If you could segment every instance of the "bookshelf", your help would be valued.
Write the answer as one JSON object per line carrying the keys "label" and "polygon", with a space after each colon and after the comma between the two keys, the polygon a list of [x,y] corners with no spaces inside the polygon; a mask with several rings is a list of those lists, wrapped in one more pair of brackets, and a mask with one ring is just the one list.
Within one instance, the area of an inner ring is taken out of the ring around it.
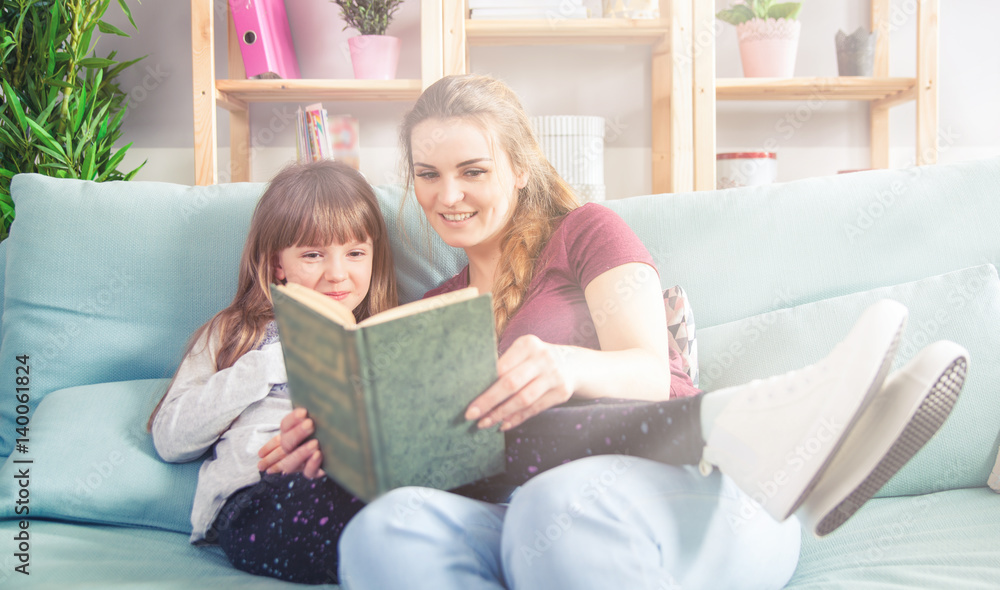
{"label": "bookshelf", "polygon": [[690,0],[660,0],[660,19],[603,19],[476,20],[467,18],[466,1],[446,3],[444,11],[444,71],[446,75],[469,73],[469,48],[475,46],[545,46],[560,45],[631,44],[649,45],[651,53],[651,105],[652,189],[655,194],[691,190],[693,182],[693,139],[691,92],[691,62],[673,60],[671,56],[683,48],[682,41],[689,38]]}
{"label": "bookshelf", "polygon": [[[939,0],[917,0],[916,77],[889,77],[890,0],[871,0],[870,29],[879,31],[873,77],[800,77],[784,79],[762,78],[716,78],[714,36],[692,53],[694,57],[694,174],[696,190],[710,190],[716,187],[715,155],[716,151],[716,101],[726,100],[775,101],[793,101],[815,99],[869,102],[870,114],[870,147],[872,168],[887,168],[889,164],[889,112],[894,106],[916,101],[916,165],[931,164],[937,162],[938,94],[938,26]],[[714,31],[714,2],[701,2],[697,0],[675,0],[691,4],[692,26],[695,31]]]}
{"label": "bookshelf", "polygon": [[[815,98],[868,102],[871,116],[871,168],[884,168],[889,166],[889,112],[895,105],[916,102],[916,164],[937,162],[938,0],[917,0],[917,71],[914,77],[889,77],[890,0],[871,0],[871,29],[880,31],[873,77],[808,77],[781,79],[715,77],[715,3],[704,0],[660,0],[660,20],[601,19],[495,20],[468,20],[465,0],[420,0],[421,72],[420,79],[384,80],[246,80],[231,18],[221,9],[219,16],[229,22],[227,38],[229,59],[225,78],[217,79],[213,58],[215,43],[214,3],[210,0],[191,0],[194,121],[196,184],[219,183],[217,136],[219,106],[230,113],[231,168],[226,181],[250,180],[250,142],[249,105],[256,102],[361,101],[414,101],[422,90],[442,76],[469,72],[469,48],[473,46],[542,46],[584,44],[640,44],[650,46],[652,192],[665,193],[715,189],[716,107],[718,100],[791,101]],[[706,44],[704,32],[713,32]]]}
{"label": "bookshelf", "polygon": [[[197,185],[214,184],[220,181],[218,166],[218,107],[229,111],[230,122],[231,167],[226,182],[250,181],[250,143],[249,104],[259,102],[358,101],[414,101],[426,87],[443,76],[442,0],[421,0],[421,78],[389,80],[319,79],[271,80],[246,79],[234,26],[228,12],[228,4],[204,0],[191,0],[194,123],[195,179]],[[218,17],[227,21],[228,64],[226,78],[218,79],[214,63],[216,7],[225,5],[227,9],[219,11]]]}

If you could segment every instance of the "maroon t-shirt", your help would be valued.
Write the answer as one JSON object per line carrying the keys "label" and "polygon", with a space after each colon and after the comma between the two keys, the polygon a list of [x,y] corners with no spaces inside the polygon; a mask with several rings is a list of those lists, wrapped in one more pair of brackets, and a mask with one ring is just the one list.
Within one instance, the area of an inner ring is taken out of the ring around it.
{"label": "maroon t-shirt", "polygon": [[[594,278],[611,269],[628,263],[639,262],[649,266],[649,272],[657,272],[652,257],[631,229],[616,213],[601,205],[588,203],[570,212],[562,220],[542,250],[536,270],[521,306],[510,320],[498,343],[498,351],[502,355],[519,336],[531,334],[550,344],[571,345],[601,350],[595,325],[583,291]],[[682,397],[698,393],[683,370],[680,357],[671,349],[671,397]],[[425,294],[427,297],[467,287],[469,283],[469,270],[467,265],[455,276]],[[613,321],[614,307],[595,312]],[[626,281],[615,287],[626,297],[630,287]]]}

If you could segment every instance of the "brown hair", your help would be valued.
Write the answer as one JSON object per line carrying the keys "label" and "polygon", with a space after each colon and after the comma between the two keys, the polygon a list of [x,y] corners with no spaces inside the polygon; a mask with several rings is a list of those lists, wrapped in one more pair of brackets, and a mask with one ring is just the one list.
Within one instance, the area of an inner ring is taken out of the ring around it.
{"label": "brown hair", "polygon": [[[287,165],[271,181],[255,207],[240,262],[236,295],[231,303],[195,332],[188,345],[188,354],[203,332],[219,332],[220,345],[216,360],[216,371],[230,367],[243,355],[259,345],[274,314],[269,285],[276,282],[275,269],[279,253],[288,247],[326,245],[371,239],[373,244],[372,276],[368,292],[353,312],[357,321],[397,305],[397,293],[392,255],[386,225],[373,189],[359,172],[341,162],[323,161]],[[159,403],[150,417],[147,427],[151,427],[159,407]]]}
{"label": "brown hair", "polygon": [[418,99],[414,107],[404,118],[400,131],[408,188],[412,188],[414,176],[412,134],[417,125],[428,119],[459,119],[478,125],[486,135],[494,152],[499,149],[507,154],[515,174],[527,173],[527,185],[518,191],[517,201],[501,240],[501,259],[506,263],[498,267],[493,286],[494,317],[498,334],[502,334],[509,320],[520,306],[533,275],[537,257],[549,238],[557,222],[567,213],[580,205],[573,191],[544,156],[532,130],[529,120],[516,94],[503,82],[487,76],[477,75],[446,76],[427,88]]}

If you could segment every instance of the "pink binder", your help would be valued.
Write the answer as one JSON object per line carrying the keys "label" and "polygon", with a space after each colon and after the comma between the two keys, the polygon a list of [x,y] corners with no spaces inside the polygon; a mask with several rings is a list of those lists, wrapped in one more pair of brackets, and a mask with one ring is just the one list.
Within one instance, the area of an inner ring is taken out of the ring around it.
{"label": "pink binder", "polygon": [[301,77],[286,12],[284,0],[229,0],[230,7],[247,77],[292,79]]}

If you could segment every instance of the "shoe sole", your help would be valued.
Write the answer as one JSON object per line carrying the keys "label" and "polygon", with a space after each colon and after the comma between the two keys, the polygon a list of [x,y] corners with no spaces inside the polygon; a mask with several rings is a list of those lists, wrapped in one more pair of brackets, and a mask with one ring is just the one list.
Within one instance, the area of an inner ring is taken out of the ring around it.
{"label": "shoe sole", "polygon": [[883,458],[859,486],[820,520],[815,529],[815,534],[821,537],[833,532],[845,522],[915,455],[940,428],[952,411],[964,383],[967,367],[967,359],[962,357],[953,361],[940,375],[900,435]]}
{"label": "shoe sole", "polygon": [[882,362],[860,404],[842,431],[840,436],[798,498],[780,520],[786,519],[798,510],[815,488],[818,483],[831,464],[834,458],[860,417],[871,403],[882,386],[888,375],[898,346],[905,328],[905,319],[895,333],[893,340],[882,360]]}

